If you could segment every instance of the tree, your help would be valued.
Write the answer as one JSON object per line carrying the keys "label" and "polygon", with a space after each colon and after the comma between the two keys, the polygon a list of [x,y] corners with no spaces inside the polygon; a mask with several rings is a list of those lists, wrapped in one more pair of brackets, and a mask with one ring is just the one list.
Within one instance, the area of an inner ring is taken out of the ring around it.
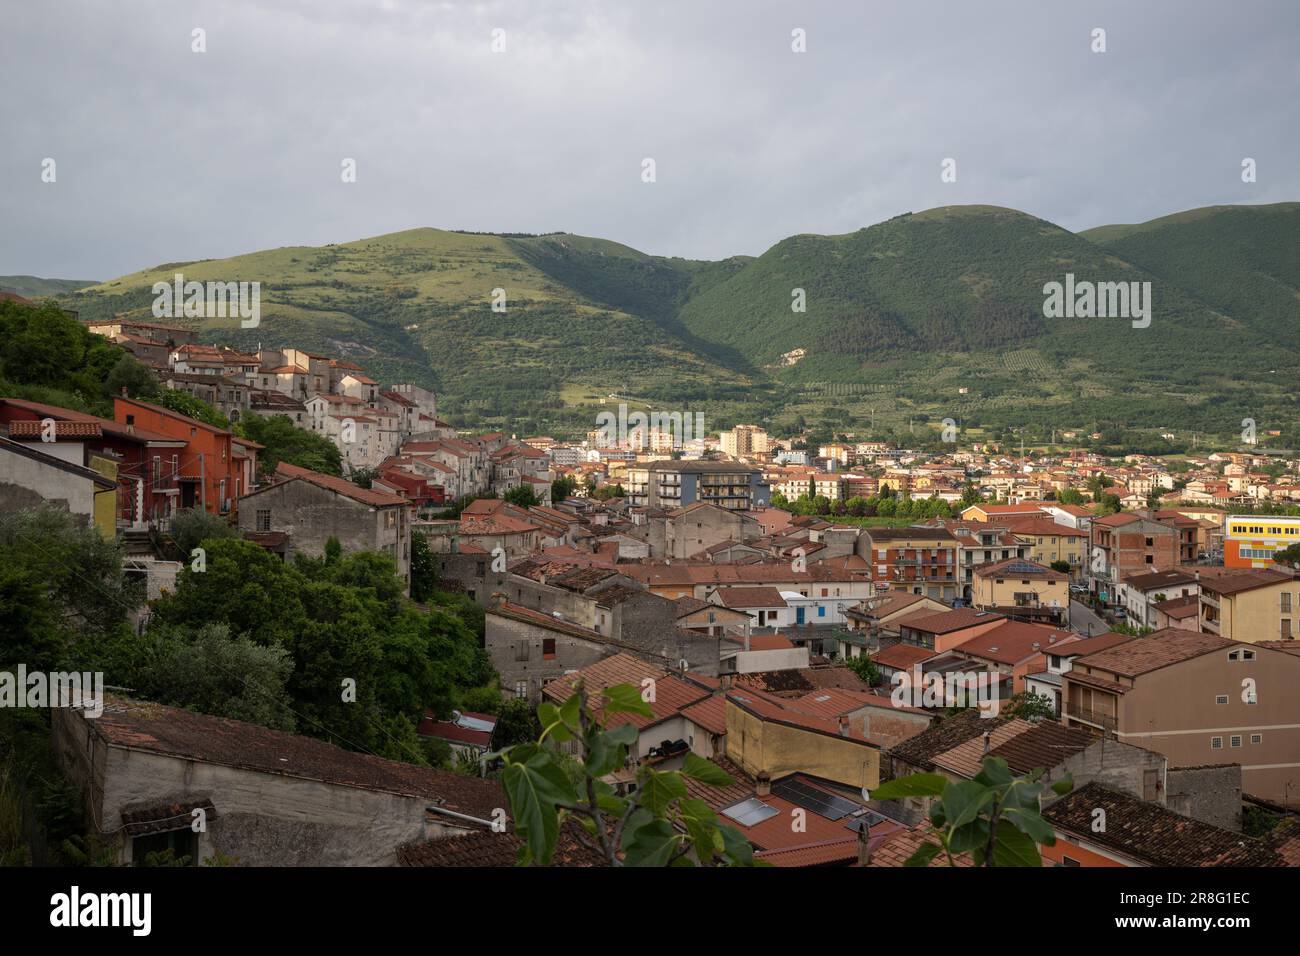
{"label": "tree", "polygon": [[159,393],[158,382],[150,370],[128,353],[124,353],[109,371],[104,383],[103,392],[106,398],[110,398],[121,395],[124,388],[129,397],[150,401],[154,401]]}
{"label": "tree", "polygon": [[574,496],[577,490],[577,481],[571,476],[559,476],[552,481],[551,494],[551,500],[553,503],[562,501],[567,498]]}
{"label": "tree", "polygon": [[78,525],[69,512],[50,503],[37,508],[0,514],[0,665],[25,663],[30,670],[56,670],[67,664],[99,663],[96,669],[113,670],[121,654],[131,655],[130,629],[126,622],[127,611],[138,606],[143,598],[143,585],[123,577],[121,548],[115,540],[105,540],[96,529]]}
{"label": "tree", "polygon": [[534,710],[527,700],[519,698],[511,698],[503,701],[498,712],[498,718],[492,734],[491,748],[496,751],[535,740],[542,731]]}
{"label": "tree", "polygon": [[1068,561],[1062,560],[1057,560],[1050,563],[1051,569],[1063,574],[1069,574],[1071,571],[1071,566]]}
{"label": "tree", "polygon": [[178,389],[166,388],[159,391],[155,403],[168,409],[218,428],[226,429],[230,428],[230,423],[217,409],[200,399]]}
{"label": "tree", "polygon": [[527,508],[542,504],[540,500],[530,486],[522,484],[506,491],[502,497],[506,501],[521,508]]}
{"label": "tree", "polygon": [[[956,855],[970,853],[977,867],[1012,866],[1037,867],[1042,865],[1038,845],[1055,845],[1054,829],[1040,815],[1040,798],[1046,788],[1038,782],[1044,771],[1039,768],[1022,777],[1014,777],[1001,757],[985,757],[979,774],[972,780],[954,781],[935,773],[914,774],[885,783],[871,794],[875,800],[896,800],[911,797],[934,797],[929,814],[936,842],[927,842],[906,862],[906,866],[927,866],[941,852],[952,866]],[[1052,784],[1052,791],[1062,796],[1073,788],[1069,777]]]}
{"label": "tree", "polygon": [[410,580],[410,599],[423,603],[429,600],[438,583],[438,570],[437,559],[428,546],[426,537],[421,531],[412,531],[411,537]]}
{"label": "tree", "polygon": [[211,539],[221,539],[237,537],[237,533],[228,520],[218,515],[214,515],[200,509],[190,509],[179,510],[172,518],[170,531],[177,547],[187,562],[193,550],[199,547],[203,541]]}
{"label": "tree", "polygon": [[182,628],[161,629],[150,634],[154,642],[150,661],[143,667],[136,683],[141,694],[164,703],[286,731],[294,731],[295,722],[286,685],[294,663],[283,647],[259,647],[246,638],[233,637],[225,624],[207,624],[192,633]]}
{"label": "tree", "polygon": [[[550,865],[561,828],[572,823],[576,838],[612,866],[755,865],[752,847],[738,830],[722,823],[704,800],[688,796],[686,776],[713,787],[731,786],[733,779],[715,764],[688,752],[681,771],[658,771],[646,764],[637,768],[637,789],[623,797],[600,778],[627,765],[628,747],[638,739],[636,726],[625,722],[607,731],[591,705],[581,678],[570,697],[560,707],[544,702],[537,710],[543,730],[536,743],[519,744],[499,753],[505,764],[502,776],[517,834],[525,841],[518,863]],[[603,689],[600,710],[605,720],[620,713],[653,716],[638,687],[625,683]],[[582,772],[575,783],[553,745],[575,743]]]}
{"label": "tree", "polygon": [[1300,566],[1300,543],[1296,543],[1275,552],[1273,556],[1273,560],[1275,564],[1282,564],[1292,566]]}
{"label": "tree", "polygon": [[1037,718],[1054,719],[1056,716],[1052,700],[1047,696],[1025,691],[1011,697],[1006,703],[1002,704],[999,710],[999,716],[1020,718],[1027,720]]}
{"label": "tree", "polygon": [[235,428],[236,433],[265,447],[259,453],[259,469],[264,473],[273,472],[281,461],[325,474],[342,476],[342,460],[339,448],[326,437],[297,427],[287,415],[262,416],[247,411]]}
{"label": "tree", "polygon": [[1065,505],[1083,505],[1086,499],[1078,489],[1069,488],[1060,492],[1057,499],[1060,504]]}
{"label": "tree", "polygon": [[846,666],[856,674],[859,678],[872,687],[880,686],[883,678],[878,668],[867,655],[863,654],[855,657],[850,657],[846,662]]}

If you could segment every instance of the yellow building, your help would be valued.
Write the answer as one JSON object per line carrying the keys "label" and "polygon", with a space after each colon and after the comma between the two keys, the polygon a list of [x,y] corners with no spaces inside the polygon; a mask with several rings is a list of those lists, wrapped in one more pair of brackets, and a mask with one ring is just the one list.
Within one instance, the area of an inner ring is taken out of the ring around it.
{"label": "yellow building", "polygon": [[1211,580],[1203,578],[1200,583],[1200,631],[1248,643],[1275,640],[1294,640],[1300,628],[1300,581],[1296,580],[1290,570],[1278,569],[1243,570]]}
{"label": "yellow building", "polygon": [[116,536],[116,521],[118,502],[118,491],[117,486],[118,466],[117,462],[97,456],[91,456],[89,468],[113,483],[113,488],[98,488],[94,497],[94,516],[93,523],[102,536],[111,540]]}
{"label": "yellow building", "polygon": [[770,698],[745,691],[731,691],[726,700],[726,756],[752,777],[766,772],[773,780],[792,773],[802,772],[855,788],[876,789],[880,780],[880,745],[867,738],[859,728],[852,727],[847,717],[837,721],[782,707]]}
{"label": "yellow building", "polygon": [[1224,525],[1225,531],[1223,557],[1225,567],[1236,568],[1267,568],[1272,565],[1274,553],[1300,542],[1300,517],[1255,515],[1251,516],[1232,515],[1225,519]]}
{"label": "yellow building", "polygon": [[1053,608],[1068,609],[1068,576],[1038,563],[1016,557],[979,566],[972,571],[972,603],[978,608]]}
{"label": "yellow building", "polygon": [[1061,561],[1069,564],[1072,576],[1078,577],[1082,575],[1088,539],[1086,532],[1057,523],[1049,517],[1031,517],[1014,519],[991,519],[994,524],[1005,528],[1030,545],[1029,557],[1037,563],[1050,566],[1054,562]]}

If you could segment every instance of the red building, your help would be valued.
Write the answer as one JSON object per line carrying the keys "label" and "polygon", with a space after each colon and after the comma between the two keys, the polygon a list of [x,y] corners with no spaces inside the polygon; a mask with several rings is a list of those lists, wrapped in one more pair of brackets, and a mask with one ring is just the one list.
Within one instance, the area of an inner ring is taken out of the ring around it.
{"label": "red building", "polygon": [[[118,525],[139,527],[169,518],[179,491],[172,468],[170,474],[161,463],[170,463],[184,453],[186,442],[161,431],[126,425],[62,407],[4,397],[0,402],[0,421],[13,441],[39,444],[42,450],[75,464],[105,472],[96,465],[106,461],[116,465],[118,488]],[[155,474],[163,476],[153,481]]]}
{"label": "red building", "polygon": [[130,430],[158,433],[184,443],[183,448],[168,459],[154,455],[149,462],[148,479],[164,488],[174,481],[176,498],[173,508],[199,508],[213,514],[227,514],[235,512],[237,499],[250,491],[255,471],[256,445],[236,438],[231,431],[208,424],[163,407],[129,398],[114,398],[114,416],[118,424]]}
{"label": "red building", "polygon": [[442,507],[445,503],[445,494],[443,486],[414,474],[393,468],[383,472],[382,476],[373,480],[372,487],[404,498],[414,503],[417,509]]}

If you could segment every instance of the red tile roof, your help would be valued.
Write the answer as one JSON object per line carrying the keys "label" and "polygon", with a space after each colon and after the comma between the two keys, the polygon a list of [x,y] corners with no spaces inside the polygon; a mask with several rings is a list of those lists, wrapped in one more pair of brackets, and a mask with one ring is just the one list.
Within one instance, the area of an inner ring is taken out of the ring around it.
{"label": "red tile roof", "polygon": [[951,649],[954,652],[1010,665],[1018,664],[1038,653],[1056,653],[1058,647],[1078,639],[1074,633],[1017,621],[1008,621]]}
{"label": "red tile roof", "polygon": [[163,705],[106,694],[104,712],[98,719],[87,721],[87,727],[111,746],[288,777],[312,780],[334,785],[422,798],[450,809],[487,819],[495,808],[508,806],[499,781],[475,778],[349,751],[317,739]]}
{"label": "red tile roof", "polygon": [[[287,480],[299,479],[366,505],[377,507],[387,507],[394,506],[409,507],[412,503],[402,497],[370,489],[365,489],[343,478],[323,474],[284,462],[279,462],[275,474]],[[256,495],[267,488],[250,493]]]}

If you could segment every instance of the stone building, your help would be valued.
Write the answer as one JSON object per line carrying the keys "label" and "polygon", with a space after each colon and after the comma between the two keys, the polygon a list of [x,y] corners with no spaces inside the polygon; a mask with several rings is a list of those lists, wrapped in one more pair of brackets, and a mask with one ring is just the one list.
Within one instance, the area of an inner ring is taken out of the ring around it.
{"label": "stone building", "polygon": [[238,524],[242,532],[253,534],[281,533],[285,535],[284,557],[296,552],[317,556],[323,555],[330,537],[336,538],[344,551],[373,551],[385,553],[394,559],[398,574],[409,586],[410,566],[411,502],[398,496],[360,487],[343,478],[325,475],[281,462],[276,470],[279,481],[242,498]]}
{"label": "stone building", "polygon": [[101,839],[115,847],[117,863],[141,863],[148,853],[168,850],[196,865],[220,852],[240,865],[269,866],[396,865],[399,845],[489,828],[495,810],[509,808],[500,783],[347,751],[320,740],[147,702],[105,694],[103,714],[90,720],[79,709],[61,708],[53,710],[53,740],[57,760],[83,793],[88,817]]}

